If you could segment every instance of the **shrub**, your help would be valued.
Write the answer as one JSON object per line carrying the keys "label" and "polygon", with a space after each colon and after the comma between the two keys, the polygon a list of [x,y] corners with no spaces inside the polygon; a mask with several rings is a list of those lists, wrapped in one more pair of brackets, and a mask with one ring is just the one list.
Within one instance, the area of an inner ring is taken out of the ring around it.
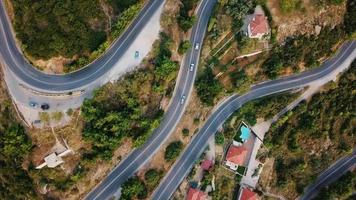
{"label": "shrub", "polygon": [[180,44],[178,49],[178,53],[182,55],[183,54],[187,52],[191,47],[192,46],[190,42],[191,41],[186,40],[184,42],[183,40]]}
{"label": "shrub", "polygon": [[170,143],[166,148],[164,157],[166,161],[171,161],[175,159],[179,156],[180,153],[183,148],[183,143],[180,141],[177,141]]}

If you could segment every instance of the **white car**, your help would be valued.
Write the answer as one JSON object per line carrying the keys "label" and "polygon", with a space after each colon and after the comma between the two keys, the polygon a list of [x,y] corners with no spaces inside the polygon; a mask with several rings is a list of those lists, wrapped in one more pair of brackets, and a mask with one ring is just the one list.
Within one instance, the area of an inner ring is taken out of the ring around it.
{"label": "white car", "polygon": [[191,73],[194,69],[195,64],[193,63],[191,63],[190,66],[189,70]]}
{"label": "white car", "polygon": [[195,45],[195,50],[198,50],[200,45],[201,44],[197,43]]}
{"label": "white car", "polygon": [[185,101],[186,97],[185,95],[182,95],[181,100],[180,104],[181,103],[182,105]]}

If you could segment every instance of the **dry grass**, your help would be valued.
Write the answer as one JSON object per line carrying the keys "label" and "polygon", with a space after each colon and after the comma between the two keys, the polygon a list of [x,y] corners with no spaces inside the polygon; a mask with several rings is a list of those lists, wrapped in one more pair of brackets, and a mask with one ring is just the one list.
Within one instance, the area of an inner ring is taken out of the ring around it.
{"label": "dry grass", "polygon": [[267,0],[267,6],[271,12],[274,24],[278,27],[278,32],[277,39],[279,42],[283,41],[286,37],[297,34],[311,34],[315,33],[315,25],[326,26],[334,26],[342,21],[345,10],[345,5],[337,6],[332,6],[325,8],[318,8],[314,6],[310,0],[303,0],[301,9],[284,14],[280,11],[279,4],[279,0]]}

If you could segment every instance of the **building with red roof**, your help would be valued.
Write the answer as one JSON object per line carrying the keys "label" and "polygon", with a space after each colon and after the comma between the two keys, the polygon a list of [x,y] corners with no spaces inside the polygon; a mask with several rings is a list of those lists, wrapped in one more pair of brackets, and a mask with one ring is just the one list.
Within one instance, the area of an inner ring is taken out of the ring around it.
{"label": "building with red roof", "polygon": [[205,170],[209,170],[213,165],[213,161],[211,160],[205,159],[201,164],[202,169]]}
{"label": "building with red roof", "polygon": [[186,200],[207,200],[207,195],[203,192],[197,189],[191,188],[189,188]]}
{"label": "building with red roof", "polygon": [[249,20],[247,29],[248,35],[251,38],[256,38],[261,39],[263,36],[268,34],[269,32],[269,27],[268,23],[267,18],[264,13],[261,7],[259,6],[257,6],[255,10],[255,12],[251,17],[250,15],[250,20]]}
{"label": "building with red roof", "polygon": [[241,189],[240,192],[238,200],[258,200],[260,199],[258,195],[256,193],[249,189],[245,187]]}
{"label": "building with red roof", "polygon": [[247,157],[247,150],[245,147],[241,146],[237,146],[231,145],[228,150],[225,158],[226,162],[225,164],[231,169],[235,171],[236,169],[237,171],[238,166],[240,166],[244,165]]}

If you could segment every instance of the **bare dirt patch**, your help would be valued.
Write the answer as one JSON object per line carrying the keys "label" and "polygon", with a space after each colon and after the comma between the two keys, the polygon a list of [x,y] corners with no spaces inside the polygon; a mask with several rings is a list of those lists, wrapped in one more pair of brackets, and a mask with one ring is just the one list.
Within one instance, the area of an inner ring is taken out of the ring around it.
{"label": "bare dirt patch", "polygon": [[37,60],[32,58],[28,59],[31,60],[32,63],[41,70],[47,73],[56,74],[63,74],[64,72],[64,66],[73,60],[71,59],[65,58],[61,56],[57,57],[54,57],[48,60],[39,59]]}
{"label": "bare dirt patch", "polygon": [[345,4],[338,6],[329,6],[322,8],[318,8],[313,4],[311,0],[303,0],[301,9],[294,11],[285,14],[281,12],[279,5],[279,0],[268,0],[267,5],[273,17],[273,22],[278,28],[277,34],[277,39],[279,42],[283,41],[286,37],[298,34],[315,34],[317,25],[322,27],[329,26],[333,27],[338,24],[342,22],[343,16],[346,10]]}

